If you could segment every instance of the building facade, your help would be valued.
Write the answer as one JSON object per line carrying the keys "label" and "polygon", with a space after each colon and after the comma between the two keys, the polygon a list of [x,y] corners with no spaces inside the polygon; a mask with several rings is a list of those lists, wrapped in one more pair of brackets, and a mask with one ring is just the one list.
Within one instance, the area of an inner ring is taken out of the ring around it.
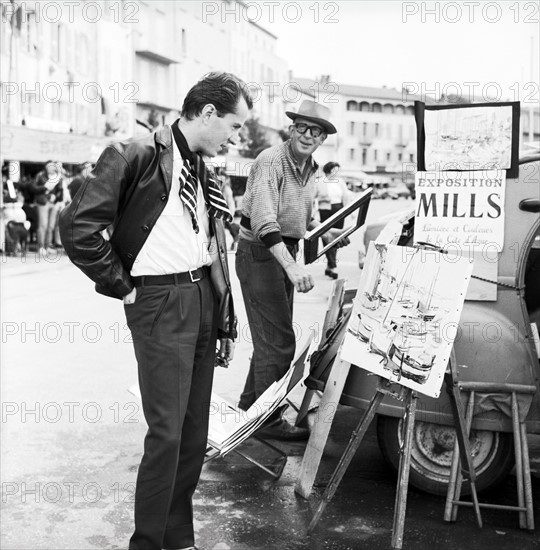
{"label": "building facade", "polygon": [[22,2],[1,0],[0,64],[2,133],[3,137],[2,160],[27,163],[42,163],[52,158],[67,164],[95,161],[107,143],[151,131],[178,118],[184,95],[194,83],[210,71],[223,70],[235,73],[252,85],[255,103],[252,114],[273,137],[284,125],[284,99],[282,88],[288,77],[287,64],[275,54],[276,37],[250,18],[249,3],[225,0],[211,3],[161,0],[141,1],[107,0],[88,2]]}
{"label": "building facade", "polygon": [[383,87],[379,88],[333,83],[328,76],[318,80],[294,77],[294,80],[302,90],[314,92],[319,101],[331,109],[333,120],[338,132],[335,136],[329,136],[319,155],[324,162],[332,160],[340,163],[342,172],[355,176],[364,172],[385,174],[400,172],[403,168],[403,163],[416,163],[416,127],[414,115],[413,97],[395,89]]}
{"label": "building facade", "polygon": [[130,63],[124,62],[132,56],[131,29],[121,19],[115,18],[106,2],[94,3],[9,2],[2,1],[1,6],[1,27],[0,51],[1,78],[2,159],[14,162],[43,163],[53,158],[69,165],[95,160],[109,139],[119,139],[133,134],[135,103],[126,100],[126,84],[134,81]]}

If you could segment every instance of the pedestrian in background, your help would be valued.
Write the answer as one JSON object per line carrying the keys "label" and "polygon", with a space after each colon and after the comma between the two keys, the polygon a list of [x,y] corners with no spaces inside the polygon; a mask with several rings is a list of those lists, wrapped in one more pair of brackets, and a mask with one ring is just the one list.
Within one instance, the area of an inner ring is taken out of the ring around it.
{"label": "pedestrian in background", "polygon": [[91,171],[94,164],[88,161],[78,167],[76,173],[69,184],[68,188],[71,200],[73,200],[77,192],[80,188]]}
{"label": "pedestrian in background", "polygon": [[[236,271],[240,282],[254,349],[245,386],[239,401],[239,408],[247,410],[273,382],[281,378],[290,367],[295,351],[295,334],[293,328],[293,309],[294,289],[305,294],[315,286],[311,275],[305,267],[296,262],[299,241],[310,227],[318,225],[312,216],[315,192],[315,182],[318,166],[312,155],[322,144],[328,135],[337,131],[329,119],[330,112],[327,107],[306,99],[301,104],[297,113],[285,112],[294,122],[289,128],[291,137],[285,142],[265,150],[256,159],[249,175],[243,201],[240,235],[236,257]],[[279,416],[259,434],[284,440],[305,439],[310,435],[307,429],[294,426]],[[331,238],[336,238],[341,232],[333,229]]]}
{"label": "pedestrian in background", "polygon": [[[61,230],[64,247],[71,260],[96,283],[98,292],[123,300],[128,325],[131,331],[137,360],[143,409],[148,428],[135,491],[135,531],[130,540],[129,550],[194,549],[192,499],[200,474],[206,450],[210,399],[216,353],[216,339],[220,338],[220,354],[226,361],[232,357],[235,321],[229,277],[223,220],[232,218],[218,185],[206,168],[203,156],[215,157],[227,144],[235,144],[253,103],[245,83],[230,73],[210,73],[191,88],[184,100],[180,118],[170,126],[166,125],[150,135],[108,146],[70,204],[61,214]],[[116,224],[109,242],[101,234],[114,220]]]}
{"label": "pedestrian in background", "polygon": [[[316,198],[318,205],[319,218],[321,222],[325,221],[339,210],[350,201],[350,194],[344,181],[338,177],[340,166],[338,162],[328,162],[323,167],[324,177],[318,179],[317,183]],[[337,265],[337,247],[332,247],[326,252],[327,264],[325,271],[325,275],[333,279],[337,279],[338,275],[336,271]],[[333,226],[337,229],[343,229],[344,220],[341,220]]]}
{"label": "pedestrian in background", "polygon": [[238,241],[240,228],[238,224],[234,221],[234,217],[236,212],[236,204],[235,202],[231,184],[231,178],[224,169],[219,172],[219,179],[221,186],[221,190],[230,210],[233,220],[225,222],[225,227],[229,232],[232,238],[232,243],[229,250],[234,250]]}
{"label": "pedestrian in background", "polygon": [[[32,191],[37,209],[38,225],[37,231],[38,251],[45,254],[48,249],[60,244],[60,239],[55,243],[53,240],[58,220],[59,213],[63,206],[64,192],[64,184],[62,176],[62,167],[60,163],[52,161],[48,161],[42,171],[37,174],[32,187]],[[60,238],[59,232],[57,233],[58,240]]]}

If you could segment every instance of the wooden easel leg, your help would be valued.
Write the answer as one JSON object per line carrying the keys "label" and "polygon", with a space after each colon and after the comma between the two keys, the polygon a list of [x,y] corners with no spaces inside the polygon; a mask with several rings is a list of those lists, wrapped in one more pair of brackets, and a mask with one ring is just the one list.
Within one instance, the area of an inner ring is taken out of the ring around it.
{"label": "wooden easel leg", "polygon": [[[460,499],[462,479],[462,474],[465,474],[470,484],[471,496],[478,526],[482,528],[482,520],[476,488],[476,476],[474,468],[469,440],[469,435],[472,424],[475,394],[471,391],[468,405],[467,416],[465,419],[462,403],[460,391],[453,373],[444,375],[453,412],[456,432],[456,437],[460,450],[461,472],[458,472],[456,483],[454,498],[454,502]],[[455,521],[457,517],[458,504],[454,504],[451,521]]]}
{"label": "wooden easel leg", "polygon": [[335,361],[329,376],[317,413],[317,415],[325,415],[316,421],[310,436],[302,462],[298,479],[295,488],[295,492],[304,498],[308,498],[311,492],[337,407],[351,366],[347,361]]}
{"label": "wooden easel leg", "polygon": [[459,495],[456,497],[457,480],[459,475],[460,453],[459,445],[456,440],[453,451],[451,465],[449,481],[445,505],[444,520],[448,522],[456,521],[457,515],[454,518],[454,509],[457,509],[457,505],[454,505],[453,500],[459,500]]}
{"label": "wooden easel leg", "polygon": [[308,527],[309,534],[316,526],[328,503],[332,498],[360,444],[368,428],[372,421],[381,402],[384,397],[383,393],[377,391],[371,400],[369,405],[357,427],[352,434],[349,442],[329,482],[317,509]]}
{"label": "wooden easel leg", "polygon": [[[518,506],[525,507],[524,489],[523,482],[523,461],[521,435],[521,431],[519,425],[519,411],[518,409],[516,393],[512,391],[512,419],[514,442],[515,461],[518,501]],[[525,512],[519,512],[519,526],[523,529],[527,528],[527,518]]]}
{"label": "wooden easel leg", "polygon": [[306,388],[302,402],[299,409],[295,423],[296,426],[302,426],[303,422],[309,411],[309,409],[312,399],[316,392],[317,391]]}
{"label": "wooden easel leg", "polygon": [[403,448],[401,452],[398,481],[395,504],[393,525],[392,538],[392,548],[402,549],[403,537],[406,509],[406,504],[411,457],[413,435],[417,402],[417,396],[412,390],[408,390],[408,396],[406,404],[404,437]]}
{"label": "wooden easel leg", "polygon": [[531,479],[528,445],[527,439],[526,426],[524,422],[520,423],[523,469],[524,486],[526,510],[527,522],[527,530],[534,531],[534,520],[533,503]]}
{"label": "wooden easel leg", "polygon": [[[461,453],[461,446],[457,437],[457,433],[460,428],[460,420],[458,416],[454,416],[456,433],[456,437],[453,451],[451,467],[449,483],[445,508],[444,521],[453,522],[457,521],[458,505],[453,502],[460,500],[462,484],[463,479],[460,466],[461,462],[460,451]],[[467,439],[470,431],[474,406],[474,401],[475,397],[474,392],[470,393],[464,425],[462,428]]]}

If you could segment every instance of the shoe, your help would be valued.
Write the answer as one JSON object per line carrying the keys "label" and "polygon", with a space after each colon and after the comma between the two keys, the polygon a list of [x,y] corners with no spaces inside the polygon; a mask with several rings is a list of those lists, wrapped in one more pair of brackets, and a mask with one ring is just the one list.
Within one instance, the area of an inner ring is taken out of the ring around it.
{"label": "shoe", "polygon": [[280,418],[257,431],[255,435],[265,438],[275,439],[289,441],[296,441],[305,440],[309,438],[310,433],[309,429],[294,426],[282,418]]}
{"label": "shoe", "polygon": [[334,271],[331,269],[325,269],[325,275],[333,279],[337,279],[338,278],[338,274]]}

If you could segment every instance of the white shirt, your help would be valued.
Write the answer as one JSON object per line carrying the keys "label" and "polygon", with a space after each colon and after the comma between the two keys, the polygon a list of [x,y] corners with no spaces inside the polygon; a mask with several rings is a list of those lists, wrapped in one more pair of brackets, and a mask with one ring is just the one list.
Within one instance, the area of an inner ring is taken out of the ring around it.
{"label": "white shirt", "polygon": [[197,186],[198,193],[197,200],[197,213],[199,228],[199,233],[195,233],[190,213],[185,207],[179,196],[180,187],[179,178],[183,162],[179,149],[173,139],[173,171],[171,188],[167,203],[165,207],[136,258],[131,271],[131,276],[158,275],[178,273],[193,270],[212,263],[212,258],[208,250],[210,242],[209,222],[207,209],[201,184]]}
{"label": "white shirt", "polygon": [[335,204],[344,203],[344,196],[342,184],[339,179],[334,177],[329,179],[326,179],[327,185],[328,194],[331,204]]}

